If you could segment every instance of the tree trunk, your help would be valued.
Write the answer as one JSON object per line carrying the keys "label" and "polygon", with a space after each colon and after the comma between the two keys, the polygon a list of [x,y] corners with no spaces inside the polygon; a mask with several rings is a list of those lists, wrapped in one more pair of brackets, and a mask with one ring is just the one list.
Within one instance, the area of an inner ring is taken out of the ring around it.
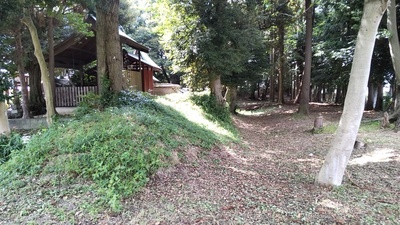
{"label": "tree trunk", "polygon": [[29,75],[29,95],[30,109],[31,113],[33,116],[37,115],[41,115],[46,113],[46,109],[45,111],[46,105],[45,100],[43,96],[43,90],[42,90],[40,69],[36,62],[35,62],[30,61],[28,67],[27,67]]}
{"label": "tree trunk", "polygon": [[[48,20],[48,43],[49,61],[48,65],[49,73],[49,77],[50,85],[52,96],[54,96],[56,95],[55,86],[55,76],[54,72],[55,68],[54,53],[54,28],[53,17],[49,17]],[[56,103],[54,100],[52,106],[55,113],[56,113],[56,108],[55,110],[56,104]]]}
{"label": "tree trunk", "polygon": [[30,103],[28,93],[27,83],[25,80],[25,66],[23,62],[24,54],[22,43],[22,33],[21,28],[22,27],[18,26],[15,37],[16,47],[16,63],[18,68],[19,76],[21,84],[21,90],[22,100],[21,107],[22,105],[23,114],[22,118],[26,119],[31,117],[30,110]]}
{"label": "tree trunk", "polygon": [[278,25],[278,36],[279,40],[278,47],[279,54],[278,71],[278,104],[284,104],[284,71],[285,65],[284,48],[284,44],[285,26],[282,20]]}
{"label": "tree trunk", "polygon": [[367,102],[365,106],[365,110],[372,110],[374,108],[375,92],[374,84],[371,82],[369,82],[368,87],[368,93]]}
{"label": "tree trunk", "polygon": [[1,101],[0,104],[0,134],[8,134],[10,133],[10,129],[7,114],[7,107],[5,103],[5,101]]}
{"label": "tree trunk", "polygon": [[395,100],[394,108],[400,108],[400,83],[396,83],[395,88],[394,86]]}
{"label": "tree trunk", "polygon": [[102,83],[105,76],[110,82],[110,87],[112,91],[117,92],[127,88],[127,84],[122,76],[123,58],[120,42],[118,17],[119,7],[119,0],[99,0],[96,5],[97,12],[96,17],[96,32],[97,54],[97,59],[98,81],[100,90],[104,88]]}
{"label": "tree trunk", "polygon": [[225,104],[225,101],[222,94],[221,76],[217,76],[213,78],[212,78],[210,82],[210,85],[211,95],[214,95],[216,98],[218,104],[222,106]]}
{"label": "tree trunk", "polygon": [[[302,83],[301,81],[299,82],[298,91],[295,98],[293,102],[296,104],[300,103],[300,98],[302,91],[301,92],[302,87]],[[300,78],[299,79],[300,81]]]}
{"label": "tree trunk", "polygon": [[335,104],[341,104],[343,103],[342,100],[343,99],[342,88],[341,86],[337,86],[335,100]]}
{"label": "tree trunk", "polygon": [[307,0],[305,1],[306,13],[306,37],[305,56],[305,60],[304,75],[302,78],[302,83],[299,108],[298,111],[299,114],[308,115],[310,114],[309,105],[310,96],[309,98],[310,87],[311,71],[312,49],[312,26],[313,10],[311,6],[311,0]]}
{"label": "tree trunk", "polygon": [[317,90],[315,94],[315,97],[314,101],[317,102],[321,102],[322,100],[322,92],[323,88],[322,88],[321,84],[316,87]]}
{"label": "tree trunk", "polygon": [[[390,34],[389,39],[389,45],[392,62],[396,79],[396,86],[399,87],[400,85],[400,46],[399,42],[397,26],[396,6],[396,2],[397,1],[393,0],[388,2],[387,15],[387,28]],[[395,108],[400,105],[399,103],[400,99],[400,91],[397,89],[396,91]]]}
{"label": "tree trunk", "polygon": [[252,84],[250,87],[250,95],[249,99],[254,100],[256,100],[255,92],[256,90],[256,84]]}
{"label": "tree trunk", "polygon": [[[168,83],[174,83],[172,82],[171,81],[164,66],[165,65],[161,65],[161,69],[163,70],[161,70],[163,75],[167,82]],[[174,82],[177,84],[181,84],[178,82],[178,83]]]}
{"label": "tree trunk", "polygon": [[275,50],[273,47],[271,50],[270,56],[271,66],[271,70],[269,88],[269,99],[272,104],[275,100]]}
{"label": "tree trunk", "polygon": [[40,39],[39,41],[37,30],[30,16],[25,16],[22,20],[22,21],[28,28],[30,32],[32,40],[34,47],[34,54],[36,57],[40,67],[41,73],[41,79],[42,79],[45,96],[46,108],[47,112],[46,113],[46,119],[49,126],[53,123],[53,117],[55,114],[54,105],[54,101],[51,88],[51,84],[49,75],[49,71],[46,64],[45,57],[44,59],[42,48],[40,44]]}
{"label": "tree trunk", "polygon": [[324,163],[316,178],[316,182],[323,185],[329,185],[336,186],[341,185],[344,173],[353,149],[363,113],[365,99],[365,87],[367,87],[373,50],[378,27],[381,19],[387,7],[387,0],[365,0],[363,14],[360,27],[357,38],[355,50],[348,88],[345,101],[343,113],[341,117],[339,125]]}
{"label": "tree trunk", "polygon": [[377,88],[377,96],[375,105],[374,110],[377,111],[382,111],[383,109],[383,85],[382,83],[378,83]]}
{"label": "tree trunk", "polygon": [[225,97],[229,105],[229,111],[232,113],[236,113],[237,103],[237,86],[235,85],[228,85],[227,90]]}

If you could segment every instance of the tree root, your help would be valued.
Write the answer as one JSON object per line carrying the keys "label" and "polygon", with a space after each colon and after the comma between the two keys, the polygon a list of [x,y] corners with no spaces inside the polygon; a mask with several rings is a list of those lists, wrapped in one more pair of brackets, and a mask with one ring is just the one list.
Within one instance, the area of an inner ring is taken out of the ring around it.
{"label": "tree root", "polygon": [[351,184],[361,189],[369,189],[365,187],[363,187],[361,186],[354,181],[351,177],[351,176],[347,170],[345,170],[346,177],[348,178]]}

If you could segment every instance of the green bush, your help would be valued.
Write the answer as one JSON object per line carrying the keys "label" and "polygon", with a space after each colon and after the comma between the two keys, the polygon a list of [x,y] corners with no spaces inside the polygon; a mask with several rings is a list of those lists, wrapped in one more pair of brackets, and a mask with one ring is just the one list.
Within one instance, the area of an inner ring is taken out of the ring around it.
{"label": "green bush", "polygon": [[180,113],[171,108],[156,102],[150,97],[145,94],[134,92],[122,92],[113,104],[121,107],[109,107],[103,111],[93,110],[84,116],[64,124],[57,123],[33,136],[25,148],[14,155],[12,159],[0,168],[0,173],[8,174],[7,177],[12,177],[10,173],[45,175],[51,173],[66,175],[61,177],[81,177],[93,181],[95,190],[104,197],[103,202],[116,211],[120,210],[120,200],[138,191],[149,179],[150,175],[160,167],[169,164],[168,158],[172,150],[188,145],[195,145],[205,148],[210,148],[221,139],[213,132],[188,120]]}
{"label": "green bush", "polygon": [[206,113],[206,117],[211,120],[223,124],[231,124],[231,116],[227,108],[218,104],[216,99],[215,96],[207,94],[197,94],[191,96],[191,99],[195,105],[197,105]]}
{"label": "green bush", "polygon": [[117,100],[115,106],[120,107],[126,107],[126,106],[130,107],[143,108],[158,110],[162,110],[162,106],[158,103],[154,101],[154,97],[147,93],[135,91],[123,90],[117,96]]}
{"label": "green bush", "polygon": [[0,135],[0,164],[1,164],[9,160],[11,156],[11,153],[15,151],[21,150],[24,146],[22,139],[22,137],[17,133],[12,133],[9,135]]}
{"label": "green bush", "polygon": [[394,110],[393,100],[392,96],[388,95],[387,95],[383,97],[383,107],[382,107],[384,111],[387,111]]}
{"label": "green bush", "polygon": [[82,97],[82,99],[79,103],[78,107],[75,111],[75,115],[78,119],[79,118],[96,110],[102,110],[101,99],[100,95],[98,95],[92,92],[89,92],[89,93]]}

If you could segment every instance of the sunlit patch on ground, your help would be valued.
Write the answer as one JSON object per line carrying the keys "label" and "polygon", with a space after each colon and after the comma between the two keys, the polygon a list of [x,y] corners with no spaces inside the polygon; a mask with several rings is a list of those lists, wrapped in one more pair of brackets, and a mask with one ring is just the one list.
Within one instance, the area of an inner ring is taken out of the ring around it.
{"label": "sunlit patch on ground", "polygon": [[233,158],[239,161],[244,164],[248,163],[247,162],[247,159],[242,157],[236,153],[236,151],[228,146],[223,148],[225,149],[224,150]]}
{"label": "sunlit patch on ground", "polygon": [[309,164],[314,167],[318,166],[319,165],[320,165],[322,160],[316,157],[309,157],[311,158],[303,159],[297,159],[294,161],[301,164],[305,163]]}
{"label": "sunlit patch on ground", "polygon": [[393,149],[387,148],[377,148],[377,149],[371,152],[365,154],[360,157],[352,159],[349,163],[349,165],[364,165],[368,163],[377,163],[381,162],[400,161],[400,152]]}
{"label": "sunlit patch on ground", "polygon": [[344,213],[348,212],[349,208],[348,207],[344,207],[341,203],[335,202],[329,199],[325,199],[318,203],[318,205],[319,205],[323,207],[324,207],[344,212]]}
{"label": "sunlit patch on ground", "polygon": [[253,171],[240,169],[230,166],[231,167],[227,167],[230,169],[234,171],[234,172],[238,172],[246,175],[256,176],[259,175],[259,174]]}
{"label": "sunlit patch on ground", "polygon": [[194,105],[188,100],[184,101],[181,99],[189,98],[189,95],[184,96],[180,93],[178,94],[172,94],[165,96],[162,98],[157,98],[157,102],[171,107],[178,111],[190,121],[203,127],[211,131],[225,136],[229,138],[233,138],[233,134],[228,130],[224,129],[216,123],[206,118],[204,114],[201,113],[201,110],[193,110],[199,108]]}

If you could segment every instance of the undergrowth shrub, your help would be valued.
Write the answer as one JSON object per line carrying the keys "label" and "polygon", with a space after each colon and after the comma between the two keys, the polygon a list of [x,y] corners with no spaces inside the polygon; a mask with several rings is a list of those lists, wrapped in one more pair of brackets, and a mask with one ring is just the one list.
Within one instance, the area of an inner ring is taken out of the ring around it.
{"label": "undergrowth shrub", "polygon": [[154,97],[147,93],[135,91],[125,90],[124,90],[119,93],[117,97],[116,106],[121,107],[127,106],[132,107],[144,107],[150,109],[158,110],[162,110],[162,106],[158,103],[154,101]]}
{"label": "undergrowth shrub", "polygon": [[101,110],[102,108],[101,100],[101,96],[92,92],[90,92],[85,95],[84,95],[79,103],[78,107],[75,111],[75,116],[79,118],[85,115],[90,113],[95,110]]}
{"label": "undergrowth shrub", "polygon": [[26,147],[0,168],[0,173],[41,174],[57,173],[69,177],[81,177],[94,182],[96,191],[104,197],[103,202],[116,211],[121,210],[121,199],[137,192],[149,179],[150,175],[160,167],[169,164],[168,158],[172,150],[189,145],[195,145],[205,148],[210,148],[219,141],[219,137],[211,131],[186,119],[182,114],[169,107],[159,104],[145,94],[133,92],[122,92],[115,104],[121,107],[110,107],[102,111],[95,110],[90,113],[64,124],[57,123],[33,136]]}
{"label": "undergrowth shrub", "polygon": [[0,135],[0,164],[1,164],[9,160],[12,152],[21,150],[24,146],[22,138],[20,134],[16,133],[12,133],[9,135]]}
{"label": "undergrowth shrub", "polygon": [[199,106],[206,114],[206,117],[211,120],[217,122],[221,123],[226,125],[231,123],[231,116],[227,108],[218,104],[216,99],[215,96],[207,94],[193,94],[190,99],[192,100],[194,104]]}

